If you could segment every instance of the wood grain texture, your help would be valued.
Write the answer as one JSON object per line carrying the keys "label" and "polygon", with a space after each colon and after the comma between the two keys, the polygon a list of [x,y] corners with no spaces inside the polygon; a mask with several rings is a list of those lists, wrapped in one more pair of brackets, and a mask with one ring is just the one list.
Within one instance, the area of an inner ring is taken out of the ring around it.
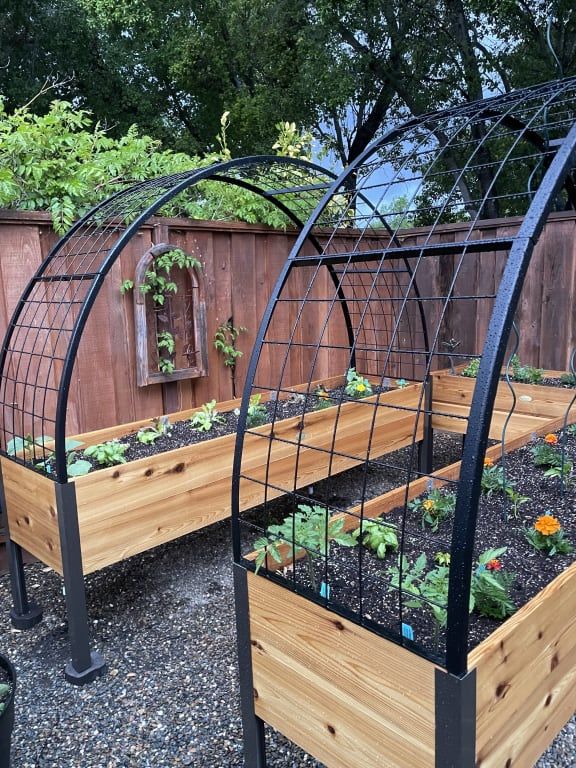
{"label": "wood grain texture", "polygon": [[251,635],[256,714],[330,768],[434,768],[434,665],[301,597],[252,573],[248,573]]}
{"label": "wood grain texture", "polygon": [[8,528],[11,539],[53,569],[62,575],[62,564],[54,483],[41,475],[4,457],[0,457],[7,511]]}
{"label": "wood grain texture", "polygon": [[469,654],[469,668],[476,668],[477,674],[477,768],[531,767],[576,710],[576,562],[565,571]]}
{"label": "wood grain texture", "polygon": [[[92,473],[75,479],[84,570],[88,573],[230,516],[232,462],[236,436],[229,435]],[[363,419],[359,418],[349,409],[336,421],[334,408],[307,415],[305,422],[306,448],[298,444],[300,416],[275,424],[275,434],[282,436],[278,450],[272,453],[268,479],[282,488],[286,477],[300,486],[324,478],[331,469],[335,472],[358,463],[363,459],[345,457],[330,467],[325,449],[333,439],[325,424],[334,423],[338,440],[344,441],[349,449],[367,450],[366,425],[373,415],[367,405]],[[373,439],[373,452],[394,450],[394,445],[412,440],[414,417],[392,409],[382,409],[376,424],[376,436],[385,427],[386,439]],[[252,477],[265,480],[267,468],[270,425],[263,425],[247,435],[242,464]],[[240,508],[245,509],[263,501],[266,489],[261,483],[242,482]],[[398,389],[392,396],[403,402],[416,397],[416,393]],[[268,498],[280,495],[283,491],[268,489]]]}

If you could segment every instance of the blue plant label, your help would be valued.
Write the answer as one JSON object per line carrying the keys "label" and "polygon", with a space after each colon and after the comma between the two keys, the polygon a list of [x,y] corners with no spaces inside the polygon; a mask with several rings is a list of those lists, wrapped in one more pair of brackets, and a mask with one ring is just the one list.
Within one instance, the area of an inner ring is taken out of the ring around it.
{"label": "blue plant label", "polygon": [[320,588],[320,596],[323,598],[329,599],[330,595],[330,586],[326,584],[326,583],[322,581]]}
{"label": "blue plant label", "polygon": [[402,636],[412,641],[414,640],[414,633],[412,628],[409,624],[403,623],[402,624]]}

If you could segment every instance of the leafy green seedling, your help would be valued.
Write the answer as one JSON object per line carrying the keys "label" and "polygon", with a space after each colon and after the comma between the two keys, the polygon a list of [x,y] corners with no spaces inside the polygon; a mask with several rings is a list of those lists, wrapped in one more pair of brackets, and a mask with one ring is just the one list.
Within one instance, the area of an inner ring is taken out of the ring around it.
{"label": "leafy green seedling", "polygon": [[360,398],[372,395],[373,391],[370,382],[366,378],[362,376],[353,367],[348,369],[346,376],[346,385],[345,390],[346,394],[352,397]]}
{"label": "leafy green seedling", "polygon": [[286,558],[292,560],[302,556],[306,557],[308,562],[310,581],[313,589],[317,592],[319,588],[312,563],[315,559],[327,556],[332,542],[348,547],[356,545],[356,538],[344,530],[344,517],[331,515],[327,506],[300,504],[296,512],[289,515],[281,524],[268,526],[265,537],[258,538],[254,544],[256,550],[255,567],[257,573],[268,558],[280,565]]}
{"label": "leafy green seedling", "polygon": [[116,440],[112,440],[107,442],[86,448],[84,451],[85,456],[92,458],[99,464],[103,466],[111,466],[119,464],[126,463],[126,459],[124,455],[129,446]]}
{"label": "leafy green seedling", "polygon": [[456,502],[456,497],[454,493],[437,489],[433,489],[424,497],[418,498],[414,500],[408,505],[409,509],[413,510],[421,514],[421,518],[422,528],[429,526],[433,532],[437,532],[440,524],[445,520],[449,518],[454,511]]}
{"label": "leafy green seedling", "polygon": [[201,406],[202,410],[193,415],[190,420],[193,427],[203,432],[208,432],[217,424],[226,422],[216,409],[216,401],[214,398],[213,400]]}
{"label": "leafy green seedling", "polygon": [[396,526],[378,519],[364,519],[361,525],[352,532],[352,535],[356,541],[361,537],[362,544],[371,550],[375,552],[377,558],[384,559],[388,551],[395,552],[398,550],[398,540],[396,530]]}

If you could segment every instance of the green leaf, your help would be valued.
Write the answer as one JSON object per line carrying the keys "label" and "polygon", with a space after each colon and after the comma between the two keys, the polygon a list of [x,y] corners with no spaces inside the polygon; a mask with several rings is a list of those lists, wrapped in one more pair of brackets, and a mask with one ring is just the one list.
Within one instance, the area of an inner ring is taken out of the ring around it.
{"label": "green leaf", "polygon": [[82,459],[78,459],[67,467],[67,472],[69,477],[75,477],[79,476],[84,475],[91,471],[92,465],[87,461]]}

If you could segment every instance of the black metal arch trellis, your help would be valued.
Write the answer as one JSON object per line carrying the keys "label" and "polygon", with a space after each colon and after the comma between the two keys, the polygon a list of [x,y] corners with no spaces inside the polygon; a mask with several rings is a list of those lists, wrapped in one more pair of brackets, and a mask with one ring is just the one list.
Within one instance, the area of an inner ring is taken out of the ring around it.
{"label": "black metal arch trellis", "polygon": [[[184,196],[187,202],[202,202],[206,184],[232,185],[252,192],[277,208],[299,230],[335,178],[334,174],[306,160],[269,156],[227,161],[205,168],[140,182],[115,194],[89,212],[57,243],[26,287],[9,324],[0,355],[0,454],[6,459],[42,471],[43,464],[49,456],[54,470],[50,476],[55,483],[55,501],[73,661],[67,667],[67,678],[76,683],[85,683],[102,671],[103,663],[96,653],[90,653],[84,588],[80,536],[74,486],[67,473],[66,416],[72,374],[83,331],[97,296],[109,271],[123,249],[148,219],[156,213],[176,215],[175,203]],[[27,597],[20,545],[9,540],[14,604],[11,620],[20,628],[31,626],[41,618],[41,610]],[[340,302],[347,343],[351,345],[353,329],[344,294],[335,271],[328,265],[328,274]],[[321,216],[317,230],[309,232],[308,240],[315,251],[321,252]],[[336,206],[346,204],[344,199],[329,206],[333,215]]]}
{"label": "black metal arch trellis", "polygon": [[[576,206],[573,170],[576,157],[576,78],[572,78],[412,119],[375,142],[331,185],[302,231],[279,278],[262,321],[250,363],[241,412],[233,481],[233,528],[242,661],[247,670],[243,697],[249,754],[264,761],[261,735],[254,714],[247,638],[245,570],[250,570],[438,663],[456,677],[467,673],[469,599],[481,478],[497,387],[519,296],[534,247],[550,212]],[[446,612],[433,642],[427,629],[413,637],[413,592],[401,586],[417,551],[432,557],[437,549],[451,553],[447,603],[420,596],[420,603]],[[330,547],[333,519],[359,529],[383,511],[391,511],[401,556],[397,572],[371,566],[361,548],[347,558],[342,547]],[[413,523],[410,504],[416,482],[421,491],[446,486],[457,496],[450,533],[433,538]],[[469,412],[459,416],[434,400],[434,371],[481,358]],[[319,403],[319,360],[330,359],[332,376],[341,378],[355,366],[375,394],[363,399],[341,386],[330,394],[336,414],[326,423],[332,439],[320,441],[312,426]],[[289,437],[279,428],[283,401],[291,394],[284,377],[298,355],[304,358],[302,420],[298,433]],[[454,460],[462,459],[460,476],[444,476],[435,456],[434,426],[449,420],[466,439]],[[264,390],[278,402],[275,421],[267,434],[257,433],[246,424],[250,396]],[[267,444],[268,466],[264,477],[250,469],[246,456],[257,439]],[[266,500],[258,509],[243,513],[238,502],[242,489],[262,485]],[[324,517],[320,543],[300,526],[299,512],[320,511]],[[326,231],[320,254],[304,253],[302,244],[321,222]],[[346,300],[354,334],[349,346],[338,328],[342,293]],[[324,454],[327,480],[312,485],[308,469],[311,456]],[[350,492],[338,482],[341,471],[356,466],[356,486]],[[321,269],[329,264],[339,280],[331,293],[320,280]],[[267,350],[283,350],[283,361],[270,376]],[[277,469],[280,455],[289,443],[295,455],[291,463],[284,460],[284,478]],[[494,254],[506,255],[502,277],[485,272],[495,267]],[[498,218],[517,217],[515,229],[498,230]],[[351,438],[352,421],[366,424],[364,438]],[[276,319],[288,307],[294,307],[289,325]],[[481,311],[489,321],[483,329],[475,326]],[[416,322],[421,307],[426,321]],[[403,433],[398,425],[404,420],[409,426]]]}

